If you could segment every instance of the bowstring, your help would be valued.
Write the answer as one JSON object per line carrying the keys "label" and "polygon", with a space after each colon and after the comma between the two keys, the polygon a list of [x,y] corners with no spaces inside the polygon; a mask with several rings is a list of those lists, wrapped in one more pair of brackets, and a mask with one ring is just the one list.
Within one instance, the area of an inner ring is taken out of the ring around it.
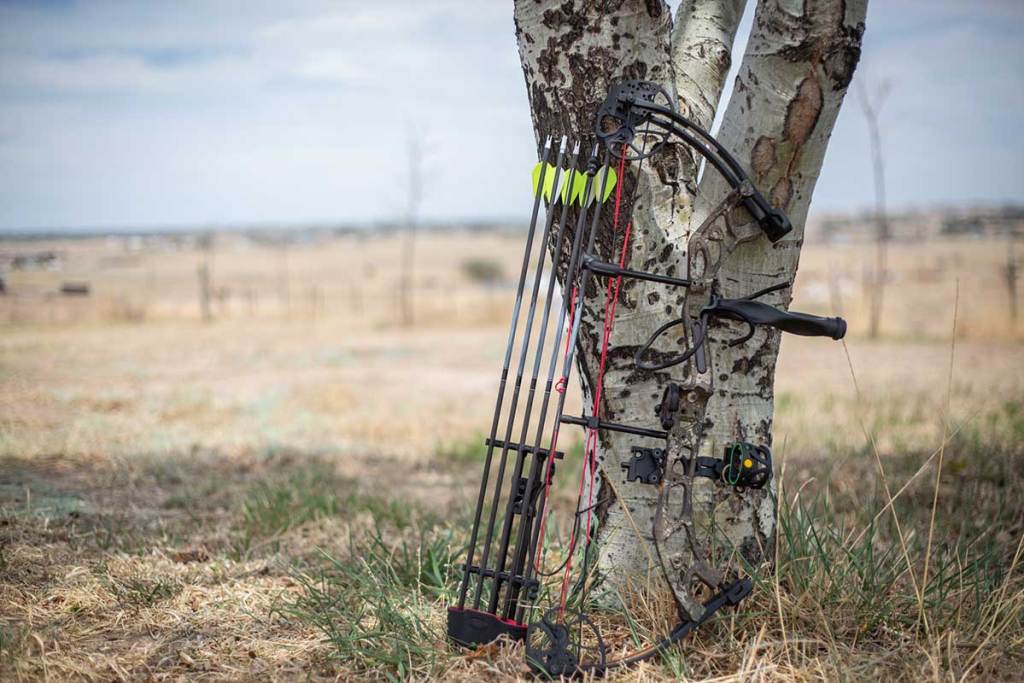
{"label": "bowstring", "polygon": [[[587,454],[590,450],[592,435],[588,429],[585,445],[584,457],[573,525],[570,533],[569,544],[565,559],[553,574],[564,568],[565,574],[561,591],[559,605],[563,613],[565,607],[568,576],[571,572],[572,560],[576,547],[581,511],[583,478],[586,471]],[[546,477],[545,488],[544,507],[541,513],[541,522],[538,536],[539,540],[535,560],[535,570],[538,574],[542,573],[541,567],[547,521],[550,514],[550,487],[552,479],[550,475]],[[617,229],[621,205],[625,151],[624,150],[619,166],[619,174],[617,179],[615,205],[613,220],[613,231]],[[566,322],[568,329],[572,329],[575,306],[583,304],[578,298],[583,279],[582,274],[573,289],[568,308],[570,313]],[[560,425],[557,419],[552,428],[551,444],[549,452],[554,454],[560,432]],[[568,376],[562,375],[554,386],[556,391],[563,393],[567,390]],[[569,354],[571,334],[567,334],[563,355],[563,365]],[[601,200],[607,186],[606,178],[598,192],[597,201]],[[600,226],[594,226],[595,231]]]}
{"label": "bowstring", "polygon": [[[585,482],[588,490],[584,536],[585,542],[582,575],[583,588],[580,603],[586,602],[586,578],[589,562],[594,505],[593,500],[595,492],[598,465],[597,458],[599,439],[598,429],[588,427],[578,489],[577,514],[582,513],[581,507]],[[607,368],[608,354],[622,282],[621,275],[607,282],[605,296],[605,312],[602,330],[602,339],[600,357],[591,410],[591,416],[601,418],[604,381]],[[620,151],[617,186],[612,227],[613,240],[619,230],[622,205],[622,189],[625,183],[625,165],[628,148],[624,143]],[[568,598],[568,589],[572,568],[572,557],[575,551],[579,526],[575,524],[570,539],[568,556],[564,570],[559,603],[560,610],[564,612]],[[644,142],[636,172],[637,180],[630,192],[627,202],[631,211],[639,186],[650,126],[649,122],[645,128]],[[628,260],[633,221],[629,220],[626,224],[618,260],[620,268],[624,268]]]}

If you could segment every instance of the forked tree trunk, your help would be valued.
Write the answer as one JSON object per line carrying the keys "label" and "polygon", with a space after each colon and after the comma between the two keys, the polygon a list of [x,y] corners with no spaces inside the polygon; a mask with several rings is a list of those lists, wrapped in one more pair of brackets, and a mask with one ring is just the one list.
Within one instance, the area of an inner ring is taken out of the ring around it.
{"label": "forked tree trunk", "polygon": [[[762,0],[718,137],[737,158],[772,204],[787,211],[794,225],[793,233],[774,245],[763,237],[741,246],[719,272],[725,296],[734,297],[795,277],[808,208],[833,125],[860,55],[867,0]],[[730,65],[730,52],[745,3],[741,0],[685,0],[674,18],[663,0],[515,1],[516,30],[538,145],[544,136],[566,134],[593,140],[593,118],[611,83],[629,78],[657,81],[676,97],[681,112],[707,128],[713,119]],[[697,177],[694,155],[679,145],[644,162],[631,212],[634,236],[628,258],[633,268],[684,276],[688,236],[730,190],[712,169]],[[634,280],[623,282],[605,379],[603,417],[612,421],[653,426],[664,385],[683,371],[681,366],[657,373],[637,372],[632,359],[636,350],[656,327],[678,313],[679,295],[661,285]],[[771,445],[774,375],[780,333],[762,326],[750,342],[734,348],[712,347],[716,392],[709,406],[702,456],[717,455],[724,443],[739,440]],[[651,534],[656,487],[623,483],[621,466],[637,438],[605,431],[600,436],[601,488],[595,499],[606,498],[609,477],[620,500],[604,506],[598,538],[599,566],[612,580],[656,574]],[[713,512],[729,541],[755,565],[773,548],[776,518],[769,490],[748,491],[730,500],[730,505],[711,505],[713,482],[698,479],[694,505]],[[585,394],[589,394],[597,362],[604,306],[604,288],[588,289],[578,359]],[[597,248],[608,259],[614,241],[607,211]],[[788,307],[789,291],[768,297],[767,302]],[[635,162],[623,187],[627,197],[637,179]],[[634,522],[647,543],[637,543]],[[712,334],[737,335],[716,327]]]}

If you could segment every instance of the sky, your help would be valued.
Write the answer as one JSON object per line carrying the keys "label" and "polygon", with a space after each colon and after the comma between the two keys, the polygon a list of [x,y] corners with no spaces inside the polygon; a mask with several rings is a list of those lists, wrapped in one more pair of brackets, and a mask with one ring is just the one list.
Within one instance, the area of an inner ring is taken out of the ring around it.
{"label": "sky", "polygon": [[[255,224],[360,223],[400,220],[406,214],[409,140],[421,140],[424,184],[420,215],[424,221],[517,220],[529,212],[529,173],[535,159],[529,110],[515,42],[511,0],[400,0],[380,1],[178,0],[174,2],[43,0],[0,0],[0,231],[61,228],[122,229]],[[1019,202],[1024,183],[1024,3],[1017,0],[874,0],[870,5],[862,59],[857,74],[871,92],[886,82],[891,89],[881,113],[890,205],[896,209],[959,204]],[[811,211],[860,210],[873,204],[866,125],[852,88],[836,125]],[[752,12],[749,7],[735,49],[738,64]]]}

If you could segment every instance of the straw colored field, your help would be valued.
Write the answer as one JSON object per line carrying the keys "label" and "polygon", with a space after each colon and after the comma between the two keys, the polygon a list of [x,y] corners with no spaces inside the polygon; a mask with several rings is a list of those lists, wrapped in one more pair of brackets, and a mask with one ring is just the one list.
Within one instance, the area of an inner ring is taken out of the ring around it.
{"label": "straw colored field", "polygon": [[[340,236],[318,235],[292,245],[266,238],[251,240],[240,235],[221,234],[208,238],[114,238],[65,241],[0,242],[0,264],[13,255],[51,252],[57,257],[56,266],[7,271],[7,296],[0,296],[0,321],[15,325],[197,320],[200,316],[198,268],[205,263],[210,273],[210,306],[217,319],[331,319],[346,330],[388,327],[399,318],[400,238],[393,235]],[[890,244],[881,333],[888,338],[947,338],[954,294],[958,282],[962,301],[958,330],[964,339],[1024,339],[1024,323],[1011,321],[1005,273],[1007,242],[995,239],[965,238],[924,243],[902,242]],[[510,288],[518,275],[523,240],[520,234],[451,232],[422,234],[415,243],[414,300],[417,322],[430,325],[502,324],[512,301]],[[875,256],[871,244],[809,245],[804,246],[794,308],[845,315],[856,333],[867,330],[866,288]],[[90,283],[90,297],[60,296],[57,292],[64,281]]]}
{"label": "straw colored field", "polygon": [[[395,237],[339,238],[284,248],[219,237],[211,249],[103,240],[0,244],[2,252],[51,249],[63,254],[61,270],[12,270],[0,309],[0,573],[0,678],[323,677],[513,678],[523,673],[520,652],[468,660],[442,643],[443,610],[479,469],[479,439],[487,428],[521,241],[513,236],[466,234],[425,235],[417,247],[416,325],[399,328]],[[641,669],[648,678],[733,676],[740,679],[1013,677],[1022,662],[1024,588],[1015,565],[1023,528],[1019,495],[1024,487],[1024,344],[1008,318],[999,242],[965,241],[893,246],[882,339],[865,340],[860,282],[869,247],[806,247],[794,307],[825,314],[840,306],[853,325],[846,347],[793,337],[785,339],[778,373],[775,445],[785,476],[779,578],[760,587],[750,615],[709,627],[684,655]],[[213,321],[201,322],[196,267],[206,261],[213,278]],[[936,523],[929,523],[938,447],[948,435]],[[63,281],[89,281],[89,297],[53,295]],[[893,529],[885,501],[909,481],[897,504],[903,537]],[[959,282],[958,340],[949,346]],[[924,578],[927,590],[918,602],[913,585]],[[952,400],[945,411],[952,349]]]}

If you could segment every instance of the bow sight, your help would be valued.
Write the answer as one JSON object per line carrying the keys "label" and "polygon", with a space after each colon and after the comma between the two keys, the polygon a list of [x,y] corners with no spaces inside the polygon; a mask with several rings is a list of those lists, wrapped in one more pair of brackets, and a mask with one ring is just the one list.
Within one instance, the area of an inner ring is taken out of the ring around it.
{"label": "bow sight", "polygon": [[[545,141],[541,161],[534,173],[535,196],[471,533],[457,601],[448,611],[448,636],[464,646],[476,646],[502,637],[526,640],[527,659],[535,671],[551,676],[601,672],[655,656],[712,617],[721,607],[738,604],[752,589],[752,582],[731,570],[716,568],[693,520],[693,488],[698,477],[727,494],[766,487],[773,474],[769,446],[739,440],[723,445],[720,457],[701,455],[706,415],[715,377],[707,344],[740,345],[750,340],[758,326],[796,334],[841,339],[847,328],[843,320],[786,311],[756,300],[789,287],[789,283],[776,283],[741,298],[724,298],[717,272],[737,245],[764,235],[774,243],[793,229],[784,212],[768,204],[736,160],[711,135],[677,112],[663,87],[633,80],[612,86],[596,117],[596,144],[580,170],[580,142],[571,147],[563,136],[553,165],[551,137]],[[595,502],[599,433],[612,431],[659,443],[632,446],[632,457],[623,464],[622,486],[656,486],[657,496],[651,533],[664,577],[675,598],[681,621],[668,635],[640,651],[610,662],[598,626],[567,603],[584,604],[594,508],[619,499],[614,494]],[[620,212],[628,214],[633,197],[623,198],[628,162],[634,162],[632,193],[640,182],[643,160],[679,141],[690,146],[724,177],[732,191],[692,232],[687,249],[686,278],[627,268],[631,224],[627,218],[617,262],[599,259],[594,249],[603,207],[614,189],[613,238],[619,239]],[[654,414],[662,427],[618,423],[602,419],[604,376],[619,290],[624,278],[682,290],[679,317],[665,323],[643,344],[633,349],[635,377],[657,382],[664,392]],[[583,426],[586,436],[577,501],[564,560],[550,569],[544,553],[551,484],[557,462],[566,456],[557,447],[561,425]],[[565,414],[566,391],[584,310],[583,294],[591,281],[605,284],[605,312],[599,364],[592,380],[590,413],[578,417]],[[557,603],[529,626],[524,621],[553,577],[561,574]],[[527,303],[522,311],[541,206],[546,209]],[[740,321],[748,327],[739,337],[722,338],[715,321]],[[666,331],[679,327],[682,352],[662,350]],[[581,536],[583,567],[570,592],[570,576]],[[560,274],[561,294],[551,342],[547,339]],[[510,371],[515,371],[507,411],[504,403]],[[512,361],[521,321],[524,327],[514,367]],[[675,377],[664,371],[686,363],[686,370]],[[546,290],[540,315],[536,314],[546,273]],[[525,383],[527,397],[522,411],[519,405]],[[541,382],[539,411],[533,411]],[[490,477],[497,452],[497,472]]]}

